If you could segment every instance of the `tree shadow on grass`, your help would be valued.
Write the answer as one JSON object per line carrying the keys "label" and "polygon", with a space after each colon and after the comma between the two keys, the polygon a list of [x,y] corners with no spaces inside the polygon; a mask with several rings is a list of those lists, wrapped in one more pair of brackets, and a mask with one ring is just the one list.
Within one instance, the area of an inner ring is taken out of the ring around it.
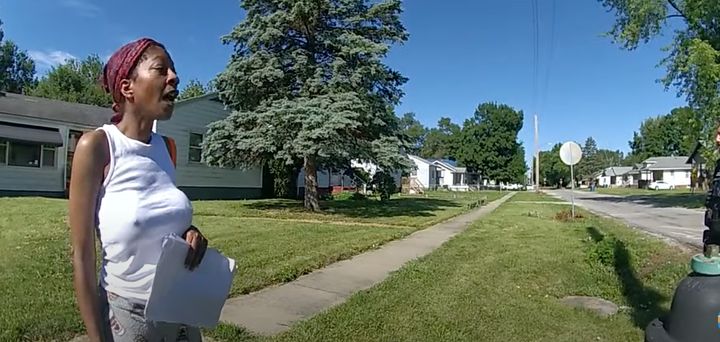
{"label": "tree shadow on grass", "polygon": [[[436,212],[444,208],[459,208],[462,204],[447,200],[423,198],[395,198],[385,202],[373,199],[359,200],[347,200],[325,201],[321,202],[321,206],[324,214],[335,215],[340,215],[348,217],[359,218],[393,217],[400,216],[426,217],[435,216]],[[305,211],[302,201],[286,201],[278,202],[274,201],[270,202],[256,202],[247,204],[247,208],[258,210],[285,210],[303,212]]]}
{"label": "tree shadow on grass", "polygon": [[[669,312],[659,304],[668,298],[652,288],[646,287],[638,277],[631,263],[632,257],[624,242],[613,238],[611,241],[613,256],[612,265],[620,283],[621,291],[631,309],[630,315],[633,322],[638,328],[645,329],[650,322],[658,317],[665,317]],[[603,242],[606,238],[604,234],[594,227],[587,227],[586,230],[593,240],[597,243]]]}
{"label": "tree shadow on grass", "polygon": [[704,206],[705,194],[701,193],[678,193],[661,193],[648,195],[612,196],[600,196],[582,199],[589,201],[597,201],[619,203],[631,203],[641,205],[645,205],[658,208],[678,207],[692,209],[702,208]]}

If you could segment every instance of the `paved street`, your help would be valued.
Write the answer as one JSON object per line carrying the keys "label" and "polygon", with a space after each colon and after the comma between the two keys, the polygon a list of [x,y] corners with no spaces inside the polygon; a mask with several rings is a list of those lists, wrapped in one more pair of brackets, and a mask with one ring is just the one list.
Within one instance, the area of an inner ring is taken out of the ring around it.
{"label": "paved street", "polygon": [[[620,196],[608,195],[575,190],[575,204],[590,211],[622,220],[628,224],[654,234],[658,234],[671,239],[702,248],[702,233],[704,229],[703,220],[704,210],[655,206],[647,202],[633,201]],[[570,201],[572,192],[568,190],[547,191],[550,195]]]}

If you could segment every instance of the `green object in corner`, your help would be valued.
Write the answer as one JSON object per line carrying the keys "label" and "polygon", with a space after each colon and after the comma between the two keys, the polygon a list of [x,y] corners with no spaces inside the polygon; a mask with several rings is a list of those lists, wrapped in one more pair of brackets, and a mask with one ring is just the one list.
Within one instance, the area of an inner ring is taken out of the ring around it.
{"label": "green object in corner", "polygon": [[707,257],[703,254],[698,254],[692,257],[691,263],[691,267],[693,271],[699,274],[708,275],[720,275],[720,257],[717,256]]}

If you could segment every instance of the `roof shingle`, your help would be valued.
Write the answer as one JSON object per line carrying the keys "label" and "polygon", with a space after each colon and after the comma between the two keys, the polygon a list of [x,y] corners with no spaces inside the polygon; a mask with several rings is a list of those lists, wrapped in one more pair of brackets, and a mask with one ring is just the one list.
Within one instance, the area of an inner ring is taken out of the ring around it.
{"label": "roof shingle", "polygon": [[111,109],[90,105],[62,101],[30,96],[11,93],[0,93],[0,113],[5,114],[28,117],[75,124],[93,127],[99,127],[106,123],[110,123],[110,119],[113,113]]}

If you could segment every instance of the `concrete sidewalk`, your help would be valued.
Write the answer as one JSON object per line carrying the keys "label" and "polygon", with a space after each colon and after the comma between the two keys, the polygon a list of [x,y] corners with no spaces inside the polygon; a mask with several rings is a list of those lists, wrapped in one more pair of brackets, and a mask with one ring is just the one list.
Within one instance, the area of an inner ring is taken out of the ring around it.
{"label": "concrete sidewalk", "polygon": [[220,320],[246,328],[255,334],[272,335],[288,330],[293,323],[307,319],[333,306],[342,303],[355,293],[369,288],[383,281],[392,272],[401,268],[405,263],[428,254],[465,229],[473,222],[495,209],[515,194],[511,193],[502,198],[492,202],[479,209],[423,230],[418,231],[402,239],[390,242],[379,248],[333,264],[303,276],[289,283],[264,289],[254,293],[230,299],[225,304]]}

